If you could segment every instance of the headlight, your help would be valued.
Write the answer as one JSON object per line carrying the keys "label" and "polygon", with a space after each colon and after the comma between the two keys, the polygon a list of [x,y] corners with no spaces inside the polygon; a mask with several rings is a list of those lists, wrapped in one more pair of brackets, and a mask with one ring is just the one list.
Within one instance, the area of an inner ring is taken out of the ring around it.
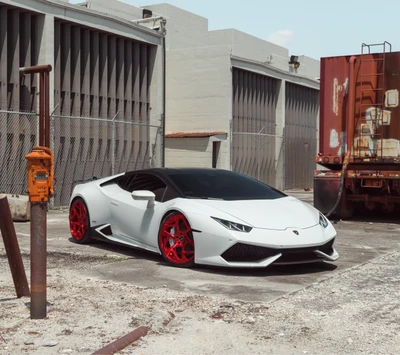
{"label": "headlight", "polygon": [[327,219],[320,211],[319,216],[319,224],[324,228],[326,228],[328,225],[329,224]]}
{"label": "headlight", "polygon": [[214,217],[210,217],[213,219],[224,226],[225,227],[230,230],[244,232],[249,233],[252,229],[252,227],[234,222],[225,220],[218,218]]}

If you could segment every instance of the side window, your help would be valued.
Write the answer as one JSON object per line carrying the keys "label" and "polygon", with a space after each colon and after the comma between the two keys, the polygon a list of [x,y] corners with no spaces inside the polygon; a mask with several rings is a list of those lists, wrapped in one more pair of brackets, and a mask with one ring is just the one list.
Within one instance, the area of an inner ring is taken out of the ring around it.
{"label": "side window", "polygon": [[136,174],[126,174],[122,176],[116,182],[119,187],[129,192],[132,192],[134,187],[133,188],[134,177],[135,179]]}
{"label": "side window", "polygon": [[140,190],[147,190],[152,191],[155,195],[155,200],[159,202],[163,201],[163,197],[166,190],[166,185],[161,179],[154,175],[145,173],[137,173],[133,182],[133,187],[131,191]]}

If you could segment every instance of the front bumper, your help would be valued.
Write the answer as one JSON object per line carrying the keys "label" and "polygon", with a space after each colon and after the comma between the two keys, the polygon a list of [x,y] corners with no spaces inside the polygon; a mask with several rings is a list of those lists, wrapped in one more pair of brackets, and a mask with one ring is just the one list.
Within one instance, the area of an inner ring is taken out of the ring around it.
{"label": "front bumper", "polygon": [[339,255],[333,246],[336,235],[335,229],[330,223],[327,229],[317,225],[305,229],[289,228],[285,230],[272,230],[253,228],[251,232],[247,233],[232,231],[218,225],[194,233],[195,243],[195,263],[202,264],[219,266],[234,267],[263,268],[271,264],[281,265],[306,263],[322,261],[334,261],[338,259]]}

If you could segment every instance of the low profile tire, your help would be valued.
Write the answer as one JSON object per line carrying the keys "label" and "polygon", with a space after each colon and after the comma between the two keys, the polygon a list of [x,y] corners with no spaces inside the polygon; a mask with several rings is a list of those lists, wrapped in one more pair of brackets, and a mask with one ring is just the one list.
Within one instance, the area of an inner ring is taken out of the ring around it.
{"label": "low profile tire", "polygon": [[194,265],[195,249],[193,235],[191,227],[185,216],[181,213],[177,212],[171,212],[163,218],[160,228],[158,241],[160,250],[165,260],[174,266],[179,267],[189,267]]}
{"label": "low profile tire", "polygon": [[88,209],[84,201],[80,197],[73,200],[70,208],[69,215],[70,232],[75,242],[81,244],[89,243],[93,240],[90,235],[90,222]]}

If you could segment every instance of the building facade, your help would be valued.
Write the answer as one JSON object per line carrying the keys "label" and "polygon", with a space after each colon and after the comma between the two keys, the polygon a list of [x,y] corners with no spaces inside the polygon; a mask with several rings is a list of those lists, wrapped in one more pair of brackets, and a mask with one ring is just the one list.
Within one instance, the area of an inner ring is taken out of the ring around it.
{"label": "building facade", "polygon": [[[74,182],[95,176],[104,176],[128,170],[163,165],[162,141],[164,113],[164,68],[163,31],[142,26],[143,10],[114,1],[113,12],[109,11],[110,3],[105,1],[90,1],[76,6],[62,1],[43,0],[0,1],[0,116],[2,128],[0,135],[1,160],[0,167],[3,171],[13,171],[12,177],[2,173],[0,188],[2,192],[26,194],[26,163],[24,157],[38,141],[37,115],[40,89],[37,75],[20,75],[19,68],[48,64],[53,67],[50,75],[49,96],[51,117],[50,144],[55,156],[56,205],[67,205]],[[119,11],[129,15],[129,20],[117,16]]]}
{"label": "building facade", "polygon": [[290,58],[288,49],[233,29],[209,31],[207,19],[167,4],[146,7],[168,19],[166,42],[167,53],[166,102],[166,166],[197,166],[230,169],[250,175],[281,189],[286,189],[312,186],[314,165],[317,144],[317,125],[319,110],[319,61],[303,56]]}
{"label": "building facade", "polygon": [[51,119],[50,144],[55,156],[56,195],[54,201],[55,206],[67,206],[74,182],[96,176],[104,176],[125,171],[155,166],[187,166],[230,169],[250,175],[281,189],[311,186],[318,133],[317,121],[319,106],[319,62],[304,56],[290,58],[287,49],[233,29],[208,31],[208,19],[167,4],[153,5],[144,9],[113,0],[89,0],[78,5],[56,0],[0,0],[0,171],[13,171],[13,174],[1,174],[0,192],[26,194],[26,162],[24,157],[38,141],[38,108],[41,89],[37,75],[20,75],[20,68],[45,64],[51,64],[49,95]]}

